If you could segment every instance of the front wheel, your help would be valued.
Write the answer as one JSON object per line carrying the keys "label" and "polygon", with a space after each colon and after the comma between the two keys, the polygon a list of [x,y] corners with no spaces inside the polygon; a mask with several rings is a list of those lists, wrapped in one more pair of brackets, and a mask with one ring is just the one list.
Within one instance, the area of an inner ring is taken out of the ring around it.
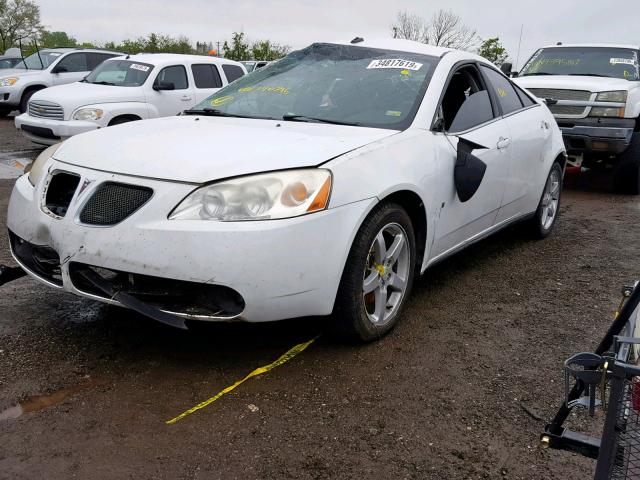
{"label": "front wheel", "polygon": [[542,239],[547,237],[552,231],[559,215],[563,176],[562,168],[559,162],[555,162],[552,167],[549,174],[537,209],[533,217],[529,222],[530,229],[535,237]]}
{"label": "front wheel", "polygon": [[346,263],[339,289],[334,310],[334,324],[339,335],[346,340],[368,342],[381,337],[387,333],[396,325],[411,290],[415,272],[416,252],[414,230],[410,219],[404,208],[392,203],[385,203],[376,208],[366,219],[357,234]]}
{"label": "front wheel", "polygon": [[614,167],[613,180],[613,188],[615,192],[623,194],[636,195],[640,194],[640,133],[634,133],[632,139],[631,143],[625,152],[618,157],[616,166]]}

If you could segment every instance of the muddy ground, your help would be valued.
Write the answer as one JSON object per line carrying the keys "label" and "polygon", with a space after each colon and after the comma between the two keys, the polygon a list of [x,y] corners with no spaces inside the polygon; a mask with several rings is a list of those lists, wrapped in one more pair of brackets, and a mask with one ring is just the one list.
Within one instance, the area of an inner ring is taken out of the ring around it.
{"label": "muddy ground", "polygon": [[[22,401],[24,415],[0,422],[0,479],[264,479],[268,478],[303,479],[582,479],[592,476],[594,462],[568,453],[540,450],[537,437],[563,397],[561,363],[569,354],[593,348],[612,320],[621,285],[639,277],[640,202],[636,198],[586,190],[565,190],[560,222],[554,235],[544,241],[532,241],[516,227],[500,233],[434,268],[418,280],[403,321],[387,338],[367,346],[341,345],[324,336],[292,361],[248,382],[210,406],[169,427],[164,422],[281,355],[287,349],[324,331],[323,319],[305,319],[268,325],[200,325],[188,332],[175,331],[129,312],[59,293],[26,278],[0,287],[0,412],[17,414],[13,407]],[[0,263],[14,264],[8,253],[5,222],[12,180],[1,180],[0,189]],[[5,120],[0,122],[0,151],[30,149]]]}

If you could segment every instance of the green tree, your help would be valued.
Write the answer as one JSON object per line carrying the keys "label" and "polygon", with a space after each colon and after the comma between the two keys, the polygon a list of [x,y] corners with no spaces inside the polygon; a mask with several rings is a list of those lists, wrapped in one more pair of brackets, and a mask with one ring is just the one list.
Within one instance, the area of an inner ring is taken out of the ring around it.
{"label": "green tree", "polygon": [[282,46],[276,43],[274,43],[268,40],[261,40],[253,43],[251,47],[251,55],[254,60],[264,60],[271,61],[279,59],[287,55],[291,49],[289,46]]}
{"label": "green tree", "polygon": [[71,37],[65,32],[59,31],[51,32],[47,31],[43,31],[40,37],[39,43],[39,47],[44,48],[60,47],[69,46],[77,46],[78,44],[75,38]]}
{"label": "green tree", "polygon": [[249,44],[244,41],[244,32],[234,32],[232,36],[231,45],[226,41],[224,42],[223,47],[223,53],[224,57],[233,60],[239,61],[246,60],[250,60],[250,49]]}
{"label": "green tree", "polygon": [[43,29],[40,20],[40,11],[38,5],[30,0],[0,0],[0,53],[13,46],[18,46],[20,40],[32,36],[37,35]]}
{"label": "green tree", "polygon": [[487,59],[496,65],[500,66],[505,63],[508,58],[508,54],[506,50],[500,42],[498,37],[490,38],[484,41],[481,45],[478,50],[478,55],[479,55]]}

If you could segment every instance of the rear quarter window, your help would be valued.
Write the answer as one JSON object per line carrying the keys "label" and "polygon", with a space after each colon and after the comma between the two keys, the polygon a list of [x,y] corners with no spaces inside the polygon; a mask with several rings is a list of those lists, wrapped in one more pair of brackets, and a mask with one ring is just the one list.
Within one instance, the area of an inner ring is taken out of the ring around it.
{"label": "rear quarter window", "polygon": [[502,108],[503,116],[523,108],[523,104],[515,88],[508,79],[494,69],[483,65],[481,67],[491,86]]}

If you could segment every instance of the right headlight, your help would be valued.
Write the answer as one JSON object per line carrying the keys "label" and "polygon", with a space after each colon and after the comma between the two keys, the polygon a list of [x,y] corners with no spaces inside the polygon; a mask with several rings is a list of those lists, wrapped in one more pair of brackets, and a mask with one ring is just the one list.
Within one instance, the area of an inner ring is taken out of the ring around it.
{"label": "right headlight", "polygon": [[6,87],[15,85],[19,79],[19,77],[8,77],[6,78],[0,79],[0,86]]}
{"label": "right headlight", "polygon": [[603,102],[608,102],[625,103],[627,99],[627,91],[608,91],[606,92],[602,92],[597,95],[596,101]]}
{"label": "right headlight", "polygon": [[99,119],[103,117],[104,112],[102,109],[94,108],[79,108],[73,115],[73,120],[85,121],[87,120],[94,121]]}
{"label": "right headlight", "polygon": [[34,186],[38,183],[41,178],[44,171],[44,168],[47,162],[55,153],[62,143],[63,142],[50,146],[40,153],[40,154],[32,164],[28,165],[25,169],[25,173],[29,174],[28,178],[30,183]]}
{"label": "right headlight", "polygon": [[169,215],[169,219],[178,220],[242,221],[290,218],[325,209],[328,205],[332,181],[331,173],[326,169],[309,168],[252,175],[219,182],[199,188],[186,197]]}

